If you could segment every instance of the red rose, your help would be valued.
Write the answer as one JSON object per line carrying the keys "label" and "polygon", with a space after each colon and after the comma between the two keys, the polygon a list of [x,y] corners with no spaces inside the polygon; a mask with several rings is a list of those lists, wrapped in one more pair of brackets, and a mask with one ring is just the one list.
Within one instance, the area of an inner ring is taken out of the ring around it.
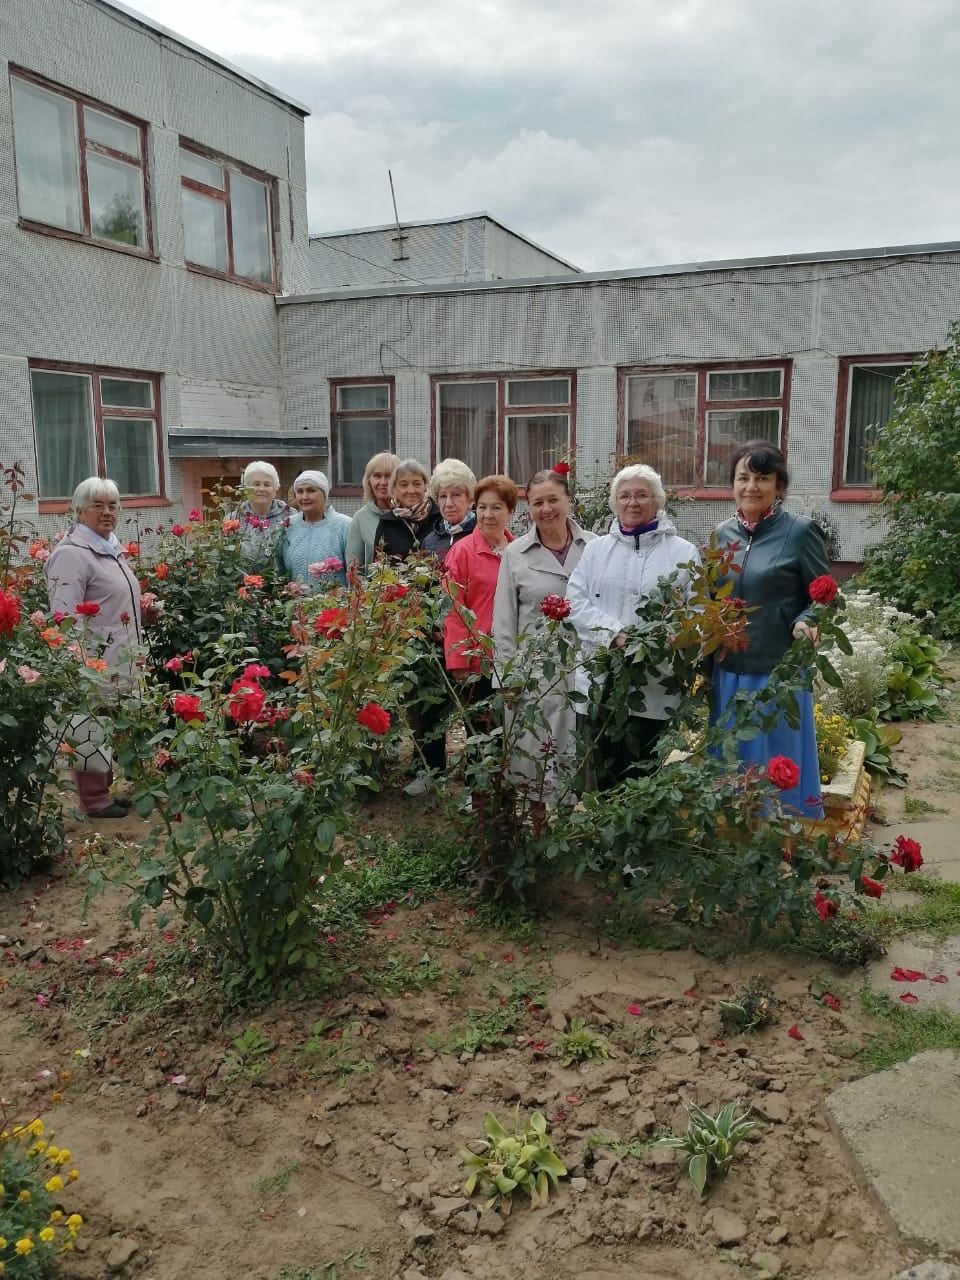
{"label": "red rose", "polygon": [[306,788],[312,787],[314,783],[314,775],[311,771],[305,770],[298,770],[293,773],[294,780],[300,785]]}
{"label": "red rose", "polygon": [[19,599],[12,594],[0,589],[0,634],[10,634],[19,623],[21,615],[21,607]]}
{"label": "red rose", "polygon": [[268,678],[271,674],[269,668],[261,664],[251,663],[244,667],[241,678],[245,681],[256,681],[261,679]]}
{"label": "red rose", "polygon": [[140,548],[139,543],[132,541],[125,544],[124,551],[127,556],[133,558],[139,556],[140,552]]}
{"label": "red rose", "polygon": [[171,533],[175,536],[183,536],[186,531],[185,527],[178,523],[171,526]]}
{"label": "red rose", "polygon": [[795,787],[800,779],[800,770],[797,764],[789,758],[784,756],[773,756],[768,763],[766,773],[771,782],[781,790],[789,790]]}
{"label": "red rose", "polygon": [[189,516],[189,520],[192,522],[202,522],[203,518],[203,514],[201,510],[195,508],[190,511]]}
{"label": "red rose", "polygon": [[329,639],[340,639],[347,624],[347,618],[345,610],[341,608],[328,608],[321,611],[316,617],[314,623],[315,631]]}
{"label": "red rose", "polygon": [[839,589],[836,581],[831,575],[827,574],[815,578],[810,584],[808,589],[811,600],[816,603],[826,605],[830,604],[835,600]]}
{"label": "red rose", "polygon": [[391,724],[391,718],[388,712],[376,703],[369,703],[364,705],[356,715],[356,721],[377,735],[383,735],[387,733]]}
{"label": "red rose", "polygon": [[172,703],[174,715],[178,718],[188,722],[195,721],[203,721],[206,717],[201,708],[201,700],[199,696],[180,693],[175,695]]}
{"label": "red rose", "polygon": [[814,906],[821,920],[825,922],[836,916],[838,912],[838,903],[834,900],[826,896],[818,890],[813,897]]}
{"label": "red rose", "polygon": [[98,603],[85,601],[77,605],[75,611],[77,614],[85,617],[93,617],[100,613],[100,607]]}
{"label": "red rose", "polygon": [[540,606],[541,613],[548,619],[559,621],[564,619],[570,614],[571,608],[569,601],[557,594],[548,594],[542,600]]}
{"label": "red rose", "polygon": [[227,710],[229,717],[237,723],[254,723],[260,718],[266,699],[266,694],[257,682],[237,680],[231,686]]}
{"label": "red rose", "polygon": [[879,899],[882,895],[885,887],[878,881],[867,876],[861,876],[861,883],[862,892],[867,896]]}
{"label": "red rose", "polygon": [[924,864],[920,844],[913,839],[900,835],[896,840],[889,859],[891,863],[901,866],[905,873],[910,873],[919,869]]}
{"label": "red rose", "polygon": [[382,592],[381,598],[384,603],[391,603],[401,599],[409,593],[409,586],[402,584],[390,584]]}
{"label": "red rose", "polygon": [[552,470],[557,474],[565,477],[570,474],[571,468],[567,462],[563,461],[559,461],[553,465]]}
{"label": "red rose", "polygon": [[732,597],[729,602],[734,609],[741,611],[746,608],[746,600],[740,597]]}

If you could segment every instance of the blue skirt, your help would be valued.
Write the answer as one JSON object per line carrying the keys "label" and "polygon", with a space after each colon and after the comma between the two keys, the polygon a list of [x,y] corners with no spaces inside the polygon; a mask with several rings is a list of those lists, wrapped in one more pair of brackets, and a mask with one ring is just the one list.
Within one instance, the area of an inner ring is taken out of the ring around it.
{"label": "blue skirt", "polygon": [[[780,755],[788,757],[800,767],[801,775],[797,787],[779,792],[781,804],[786,813],[816,819],[823,818],[819,762],[813,708],[813,695],[808,691],[801,691],[796,694],[800,712],[800,727],[794,730],[782,716],[773,729],[737,744],[738,756],[743,765],[765,768],[771,758]],[[737,674],[716,666],[713,675],[713,696],[710,720],[711,725],[722,723],[727,706],[736,693],[753,693],[765,689],[770,677],[765,674]]]}

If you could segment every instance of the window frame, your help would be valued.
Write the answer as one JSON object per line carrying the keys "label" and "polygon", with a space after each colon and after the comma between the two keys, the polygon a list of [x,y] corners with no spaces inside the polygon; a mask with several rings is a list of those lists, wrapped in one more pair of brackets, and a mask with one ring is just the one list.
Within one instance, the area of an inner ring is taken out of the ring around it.
{"label": "window frame", "polygon": [[[330,412],[329,459],[332,496],[355,497],[364,495],[362,485],[341,485],[337,483],[339,445],[337,423],[338,418],[361,420],[373,418],[388,418],[389,424],[387,451],[396,453],[396,397],[395,378],[391,375],[330,378]],[[389,408],[383,411],[363,410],[338,410],[338,391],[342,387],[384,386],[388,388]]]}
{"label": "window frame", "polygon": [[849,420],[852,392],[851,370],[858,367],[873,367],[887,365],[912,365],[918,358],[919,353],[904,353],[843,356],[839,358],[838,369],[832,480],[830,499],[835,502],[881,502],[882,490],[872,486],[847,484],[844,480],[849,440]]}
{"label": "window frame", "polygon": [[[276,295],[280,293],[278,236],[279,214],[278,186],[276,177],[229,157],[189,138],[178,134],[178,168],[181,197],[181,228],[183,224],[182,192],[184,188],[207,198],[216,200],[225,205],[227,258],[228,268],[227,272],[188,260],[184,247],[184,265],[188,271],[231,282],[265,293]],[[234,248],[232,203],[230,198],[231,186],[231,172],[266,185],[268,195],[269,237],[272,276],[268,283],[237,274],[234,269]],[[180,149],[222,167],[224,175],[224,186],[222,190],[180,173],[179,153]]]}
{"label": "window frame", "polygon": [[[84,229],[76,231],[22,215],[20,211],[20,192],[15,119],[12,120],[14,163],[16,186],[18,225],[27,230],[132,255],[138,258],[159,261],[155,246],[152,209],[148,123],[89,95],[60,84],[17,64],[10,62],[8,79],[11,107],[13,113],[13,82],[17,79],[35,86],[72,103],[75,111],[80,191],[81,217]],[[92,233],[87,165],[88,151],[139,169],[142,181],[145,245],[140,247]],[[87,138],[84,114],[85,106],[137,129],[139,136],[140,156],[138,164],[129,155]]]}
{"label": "window frame", "polygon": [[[576,447],[577,399],[577,370],[567,369],[548,369],[496,371],[431,375],[430,455],[433,467],[440,461],[440,416],[439,387],[444,384],[465,382],[480,383],[494,383],[496,387],[496,474],[507,474],[507,418],[552,416],[565,415],[569,418],[568,454],[574,455]],[[569,399],[565,404],[507,405],[507,383],[552,379],[565,378],[569,383]],[[526,477],[511,477],[518,486],[521,494],[525,494]]]}
{"label": "window frame", "polygon": [[[166,491],[166,473],[163,444],[162,374],[150,371],[38,359],[29,359],[29,372],[39,371],[87,376],[90,380],[94,453],[98,476],[106,477],[105,448],[103,418],[128,418],[140,421],[153,419],[157,454],[157,490],[156,494],[120,495],[125,510],[172,505]],[[102,404],[102,379],[130,380],[150,383],[153,394],[153,409]],[[39,471],[37,471],[38,507],[40,514],[57,514],[69,512],[72,497],[45,497],[39,494]],[[34,407],[31,375],[31,414],[36,464],[39,468],[37,434],[38,426]]]}
{"label": "window frame", "polygon": [[[789,440],[789,418],[792,387],[793,360],[789,357],[749,360],[725,360],[627,366],[618,368],[616,453],[618,458],[627,457],[628,440],[628,379],[632,377],[655,376],[696,376],[695,445],[694,479],[692,483],[679,485],[664,484],[667,488],[689,497],[713,500],[725,499],[732,494],[730,483],[710,484],[706,481],[707,413],[712,412],[775,409],[780,412],[779,448],[786,454]],[[707,394],[710,374],[726,372],[762,372],[779,369],[782,376],[780,397],[776,398],[708,401]]]}

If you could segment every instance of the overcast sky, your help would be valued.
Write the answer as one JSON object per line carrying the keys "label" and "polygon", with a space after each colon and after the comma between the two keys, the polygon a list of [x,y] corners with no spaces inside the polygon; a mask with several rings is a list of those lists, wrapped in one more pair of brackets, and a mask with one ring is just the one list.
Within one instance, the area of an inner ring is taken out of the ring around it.
{"label": "overcast sky", "polygon": [[302,101],[313,113],[305,124],[311,232],[385,223],[393,218],[386,169],[393,169],[401,221],[484,210],[587,271],[764,254],[960,240],[960,170],[957,142],[960,96],[960,5],[954,0],[504,0],[130,0],[133,7]]}

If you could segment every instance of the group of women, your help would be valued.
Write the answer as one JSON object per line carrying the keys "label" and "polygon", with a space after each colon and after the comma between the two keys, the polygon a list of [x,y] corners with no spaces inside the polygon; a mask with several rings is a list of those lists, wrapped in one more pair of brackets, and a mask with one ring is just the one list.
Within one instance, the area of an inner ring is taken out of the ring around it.
{"label": "group of women", "polygon": [[[601,537],[583,529],[573,520],[566,468],[538,471],[525,485],[530,530],[517,538],[508,529],[520,495],[515,483],[503,474],[476,478],[463,461],[445,458],[430,475],[418,461],[381,452],[370,459],[363,476],[364,504],[351,520],[329,504],[329,481],[321,471],[305,470],[294,480],[295,513],[280,500],[278,474],[268,462],[252,462],[242,477],[247,498],[233,515],[241,521],[244,551],[251,559],[276,557],[285,573],[308,589],[345,581],[345,568],[355,561],[362,570],[380,557],[398,562],[419,553],[437,556],[453,602],[438,640],[449,677],[464,684],[466,705],[489,692],[493,674],[502,671],[521,645],[538,643],[536,628],[546,596],[564,596],[584,659],[603,649],[624,650],[641,604],[664,578],[684,589],[699,558],[696,546],[679,536],[665,511],[665,493],[658,473],[643,464],[625,466],[613,479],[610,490],[611,526]],[[809,584],[829,569],[822,537],[815,523],[784,509],[788,475],[782,451],[763,441],[752,441],[735,451],[729,472],[737,512],[715,530],[720,545],[734,550],[733,589],[747,609],[747,648],[722,658],[713,671],[712,718],[722,723],[737,692],[760,690],[795,636],[811,634]],[[101,606],[91,621],[107,644],[104,656],[117,673],[128,645],[140,639],[140,588],[122,557],[114,531],[120,507],[116,485],[94,477],[80,485],[73,500],[77,523],[45,563],[52,608],[68,613],[89,599]],[[604,790],[647,766],[677,699],[653,675],[644,688],[644,710],[614,743],[600,733],[592,745],[597,785]],[[786,722],[738,747],[745,763],[762,765],[774,755],[787,755],[800,766],[799,782],[781,798],[794,812],[819,816],[819,773],[811,697],[801,698],[801,726],[794,730]],[[543,691],[541,740],[521,742],[515,773],[528,779],[538,750],[551,756],[546,798],[572,755],[574,716],[567,690],[553,682]],[[444,710],[439,700],[416,707],[413,722],[425,768],[405,789],[408,795],[422,794],[445,766]],[[90,814],[119,817],[123,805],[110,795],[109,768],[98,779],[77,778],[82,807]],[[576,688],[588,693],[587,663],[576,672]]]}

